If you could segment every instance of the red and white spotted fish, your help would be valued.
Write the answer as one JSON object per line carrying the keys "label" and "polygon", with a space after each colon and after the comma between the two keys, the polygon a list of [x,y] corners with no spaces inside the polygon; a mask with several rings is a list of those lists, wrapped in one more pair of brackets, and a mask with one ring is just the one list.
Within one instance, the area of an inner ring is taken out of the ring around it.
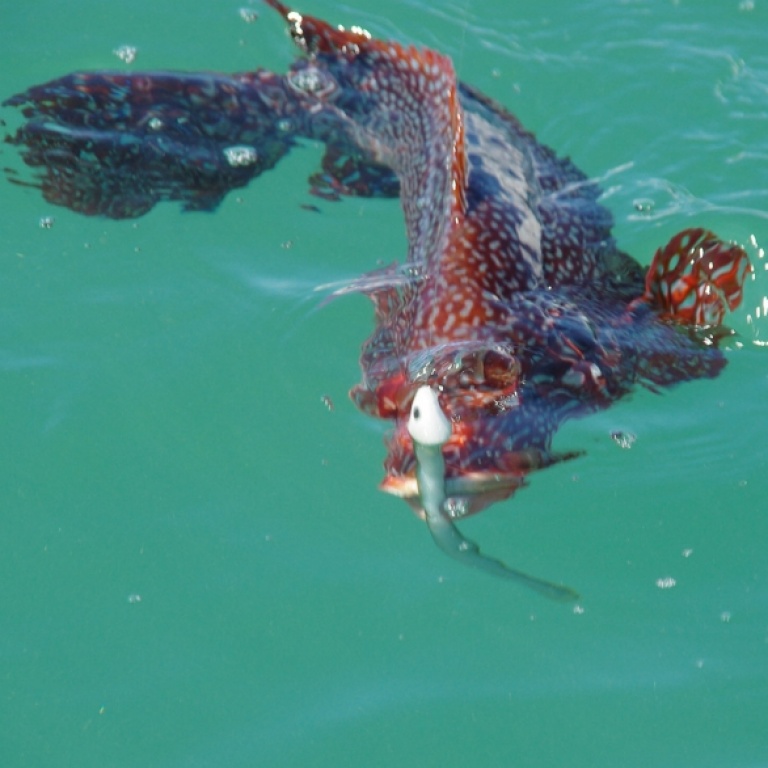
{"label": "red and white spotted fish", "polygon": [[382,489],[406,499],[427,522],[437,543],[452,556],[560,599],[573,599],[573,591],[523,574],[483,554],[460,534],[454,521],[513,494],[530,472],[572,456],[552,452],[552,436],[565,420],[604,408],[639,384],[654,388],[718,374],[726,360],[717,348],[726,311],[737,307],[750,265],[744,250],[703,229],[686,229],[656,253],[648,273],[614,244],[611,215],[598,201],[600,190],[568,160],[556,156],[498,104],[457,80],[450,58],[431,50],[373,38],[361,28],[343,29],[291,10],[277,0],[265,0],[283,16],[303,55],[284,76],[262,70],[234,75],[170,73],[77,73],[28,90],[5,102],[21,108],[27,122],[8,140],[22,147],[22,158],[38,172],[34,182],[49,201],[83,213],[123,218],[142,215],[160,200],[179,200],[187,210],[213,210],[226,193],[272,168],[301,139],[311,138],[327,145],[321,171],[311,176],[312,192],[331,199],[346,195],[400,197],[408,238],[406,263],[362,276],[345,290],[366,292],[375,306],[375,330],[361,350],[362,380],[350,394],[364,412],[392,421]]}

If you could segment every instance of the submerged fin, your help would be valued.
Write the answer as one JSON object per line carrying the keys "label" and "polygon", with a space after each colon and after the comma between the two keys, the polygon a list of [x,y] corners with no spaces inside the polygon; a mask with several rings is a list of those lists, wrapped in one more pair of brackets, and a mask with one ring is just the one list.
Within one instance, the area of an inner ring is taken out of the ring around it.
{"label": "submerged fin", "polygon": [[149,212],[158,201],[180,201],[186,211],[213,211],[230,190],[242,187],[277,164],[292,147],[294,131],[282,129],[281,125],[292,126],[301,116],[296,107],[298,99],[285,76],[258,70],[249,73],[235,74],[164,72],[78,72],[31,88],[6,100],[3,104],[20,108],[27,121],[5,140],[21,148],[23,161],[35,170],[32,186],[39,186],[46,200],[85,215],[99,215],[116,219],[135,218]]}

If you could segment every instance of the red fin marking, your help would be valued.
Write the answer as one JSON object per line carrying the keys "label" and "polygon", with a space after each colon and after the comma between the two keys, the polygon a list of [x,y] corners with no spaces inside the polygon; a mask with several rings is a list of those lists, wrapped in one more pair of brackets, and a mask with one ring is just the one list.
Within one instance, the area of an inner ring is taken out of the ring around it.
{"label": "red fin marking", "polygon": [[734,310],[742,300],[743,284],[751,268],[746,252],[738,245],[724,242],[710,231],[698,228],[685,230],[677,234],[664,248],[657,251],[646,277],[644,300],[655,305],[666,315],[678,322],[691,325],[714,326],[721,324],[728,309]]}
{"label": "red fin marking", "polygon": [[354,57],[358,51],[357,47],[371,40],[370,34],[360,28],[354,27],[350,30],[346,30],[341,27],[334,27],[320,19],[294,11],[278,0],[266,0],[267,4],[281,14],[289,24],[289,28],[292,36],[299,46],[309,53],[321,53],[328,54],[347,53]]}

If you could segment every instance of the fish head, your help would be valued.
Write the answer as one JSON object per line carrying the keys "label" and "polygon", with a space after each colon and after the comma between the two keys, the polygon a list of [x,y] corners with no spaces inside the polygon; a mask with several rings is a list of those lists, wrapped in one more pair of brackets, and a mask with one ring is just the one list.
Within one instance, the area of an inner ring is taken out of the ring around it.
{"label": "fish head", "polygon": [[511,346],[477,341],[447,344],[412,355],[395,373],[373,387],[356,386],[351,397],[363,411],[394,421],[394,428],[387,437],[386,476],[379,488],[407,501],[419,515],[423,515],[416,478],[416,461],[412,436],[408,428],[414,396],[426,384],[436,392],[440,408],[450,423],[450,435],[442,447],[445,469],[446,509],[456,518],[466,517],[508,497],[525,484],[526,475],[559,459],[550,452],[549,445],[558,422],[557,408],[541,408],[540,398],[523,395],[520,360]]}

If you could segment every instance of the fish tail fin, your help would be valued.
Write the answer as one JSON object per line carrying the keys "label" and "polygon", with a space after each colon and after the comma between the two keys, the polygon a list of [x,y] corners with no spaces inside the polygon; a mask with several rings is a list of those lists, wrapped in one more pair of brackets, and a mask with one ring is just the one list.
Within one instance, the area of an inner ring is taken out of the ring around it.
{"label": "fish tail fin", "polygon": [[658,310],[661,314],[681,324],[697,326],[719,326],[723,322],[726,312],[739,306],[743,296],[743,285],[751,266],[746,252],[739,245],[724,242],[710,231],[699,228],[685,230],[675,235],[665,247],[658,249],[647,273],[643,300]]}

